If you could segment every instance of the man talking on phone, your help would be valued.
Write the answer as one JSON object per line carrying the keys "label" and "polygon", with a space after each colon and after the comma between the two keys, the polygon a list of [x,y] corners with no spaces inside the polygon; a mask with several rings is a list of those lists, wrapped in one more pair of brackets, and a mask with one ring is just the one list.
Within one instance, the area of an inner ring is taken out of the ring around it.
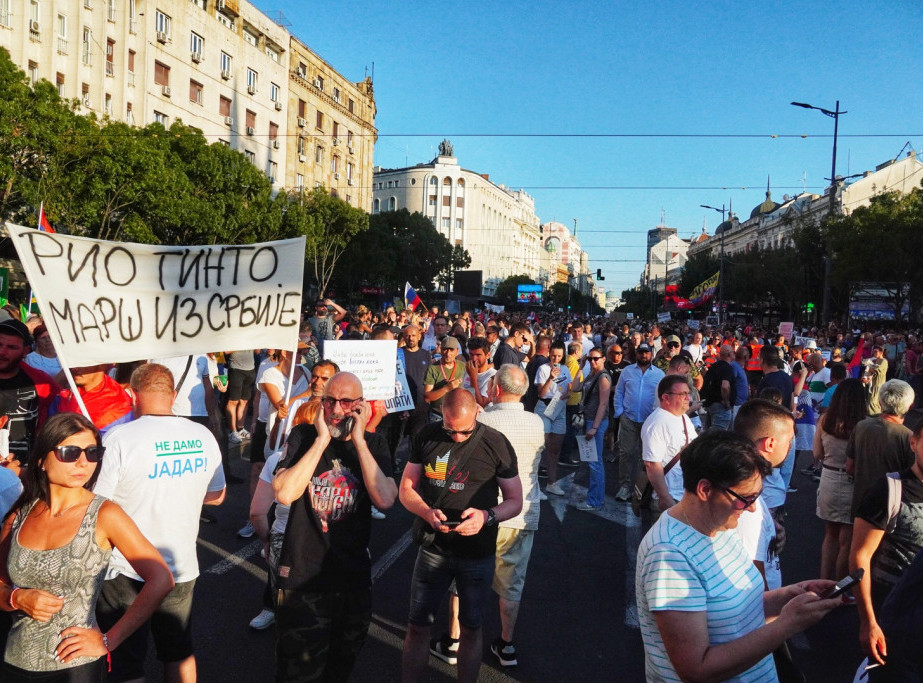
{"label": "man talking on phone", "polygon": [[297,425],[289,436],[286,453],[275,474],[272,484],[278,503],[291,506],[278,569],[276,618],[277,632],[276,653],[277,681],[314,680],[346,681],[367,635],[371,616],[371,560],[367,549],[370,537],[372,504],[381,511],[391,508],[398,492],[391,475],[390,452],[382,436],[365,431],[372,409],[364,399],[361,381],[351,373],[339,372],[327,382],[314,423]]}
{"label": "man talking on phone", "polygon": [[[477,421],[478,406],[470,392],[460,388],[448,392],[443,401],[443,422],[427,425],[414,440],[400,486],[400,499],[405,508],[418,517],[414,526],[414,539],[419,545],[412,581],[408,628],[402,655],[402,680],[406,683],[420,680],[426,668],[431,627],[442,600],[454,579],[459,599],[460,639],[457,656],[459,681],[476,682],[482,654],[482,605],[491,586],[495,563],[498,523],[515,517],[522,509],[522,491],[514,448],[502,433]],[[504,496],[498,504],[498,492]]]}

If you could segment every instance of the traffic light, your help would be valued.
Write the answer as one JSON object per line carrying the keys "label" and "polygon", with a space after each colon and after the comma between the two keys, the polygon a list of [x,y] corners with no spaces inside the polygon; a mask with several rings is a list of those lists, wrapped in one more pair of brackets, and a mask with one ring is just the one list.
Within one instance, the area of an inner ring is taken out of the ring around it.
{"label": "traffic light", "polygon": [[813,313],[815,308],[815,304],[812,302],[808,302],[805,307],[805,311],[808,313]]}
{"label": "traffic light", "polygon": [[597,268],[596,280],[600,281],[605,280],[605,277],[602,275],[601,268]]}

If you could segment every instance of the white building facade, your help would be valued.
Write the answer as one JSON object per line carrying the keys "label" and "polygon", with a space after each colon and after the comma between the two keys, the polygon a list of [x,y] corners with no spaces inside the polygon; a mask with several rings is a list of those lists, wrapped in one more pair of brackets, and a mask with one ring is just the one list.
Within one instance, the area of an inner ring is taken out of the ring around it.
{"label": "white building facade", "polygon": [[539,220],[535,213],[534,199],[522,190],[514,190],[491,182],[489,177],[460,167],[449,143],[443,140],[439,155],[431,163],[396,169],[375,168],[372,198],[372,213],[405,209],[423,214],[451,244],[463,246],[471,257],[470,269],[483,271],[482,294],[490,296],[502,280],[513,275],[525,274],[537,280],[541,265]]}

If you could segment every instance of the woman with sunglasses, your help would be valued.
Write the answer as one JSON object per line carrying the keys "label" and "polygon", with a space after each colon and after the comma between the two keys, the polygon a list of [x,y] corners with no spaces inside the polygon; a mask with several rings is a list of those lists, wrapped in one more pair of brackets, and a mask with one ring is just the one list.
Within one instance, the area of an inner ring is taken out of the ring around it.
{"label": "woman with sunglasses", "polygon": [[[61,413],[51,417],[36,436],[31,466],[25,471],[23,493],[5,519],[0,534],[0,608],[13,614],[13,623],[7,643],[1,679],[5,681],[90,682],[106,680],[108,654],[148,618],[173,585],[172,576],[159,552],[153,547],[119,506],[91,492],[104,451],[98,430],[81,414]],[[107,632],[102,634],[96,624],[95,609],[113,547],[119,549],[145,583],[131,609]]]}
{"label": "woman with sunglasses", "polygon": [[585,510],[596,510],[601,509],[605,493],[605,473],[603,457],[604,439],[609,423],[609,399],[612,387],[612,379],[604,365],[606,358],[602,347],[595,347],[587,354],[587,361],[590,367],[590,372],[582,382],[574,382],[573,390],[582,392],[583,415],[585,420],[585,441],[595,440],[597,457],[595,461],[587,463],[589,468],[589,483],[586,501],[576,507]]}
{"label": "woman with sunglasses", "polygon": [[662,515],[640,543],[636,566],[636,593],[648,681],[710,680],[719,681],[778,681],[771,653],[789,638],[820,620],[826,613],[842,603],[841,598],[825,599],[818,597],[836,584],[828,580],[807,581],[765,592],[763,578],[747,554],[735,529],[744,510],[753,508],[771,468],[747,437],[719,430],[703,433],[681,452],[684,494],[680,502]]}

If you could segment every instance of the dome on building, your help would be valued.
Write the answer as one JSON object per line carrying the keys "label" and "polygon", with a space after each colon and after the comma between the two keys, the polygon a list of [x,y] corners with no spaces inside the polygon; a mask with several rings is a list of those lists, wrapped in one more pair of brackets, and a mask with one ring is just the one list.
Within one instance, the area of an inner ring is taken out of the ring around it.
{"label": "dome on building", "polygon": [[719,224],[715,231],[716,236],[722,233],[730,230],[733,226],[733,222],[729,219]]}
{"label": "dome on building", "polygon": [[769,185],[769,180],[767,177],[767,184],[766,197],[764,201],[753,209],[750,214],[751,219],[761,215],[765,215],[771,213],[780,207],[782,205],[773,201],[771,197],[771,193]]}

